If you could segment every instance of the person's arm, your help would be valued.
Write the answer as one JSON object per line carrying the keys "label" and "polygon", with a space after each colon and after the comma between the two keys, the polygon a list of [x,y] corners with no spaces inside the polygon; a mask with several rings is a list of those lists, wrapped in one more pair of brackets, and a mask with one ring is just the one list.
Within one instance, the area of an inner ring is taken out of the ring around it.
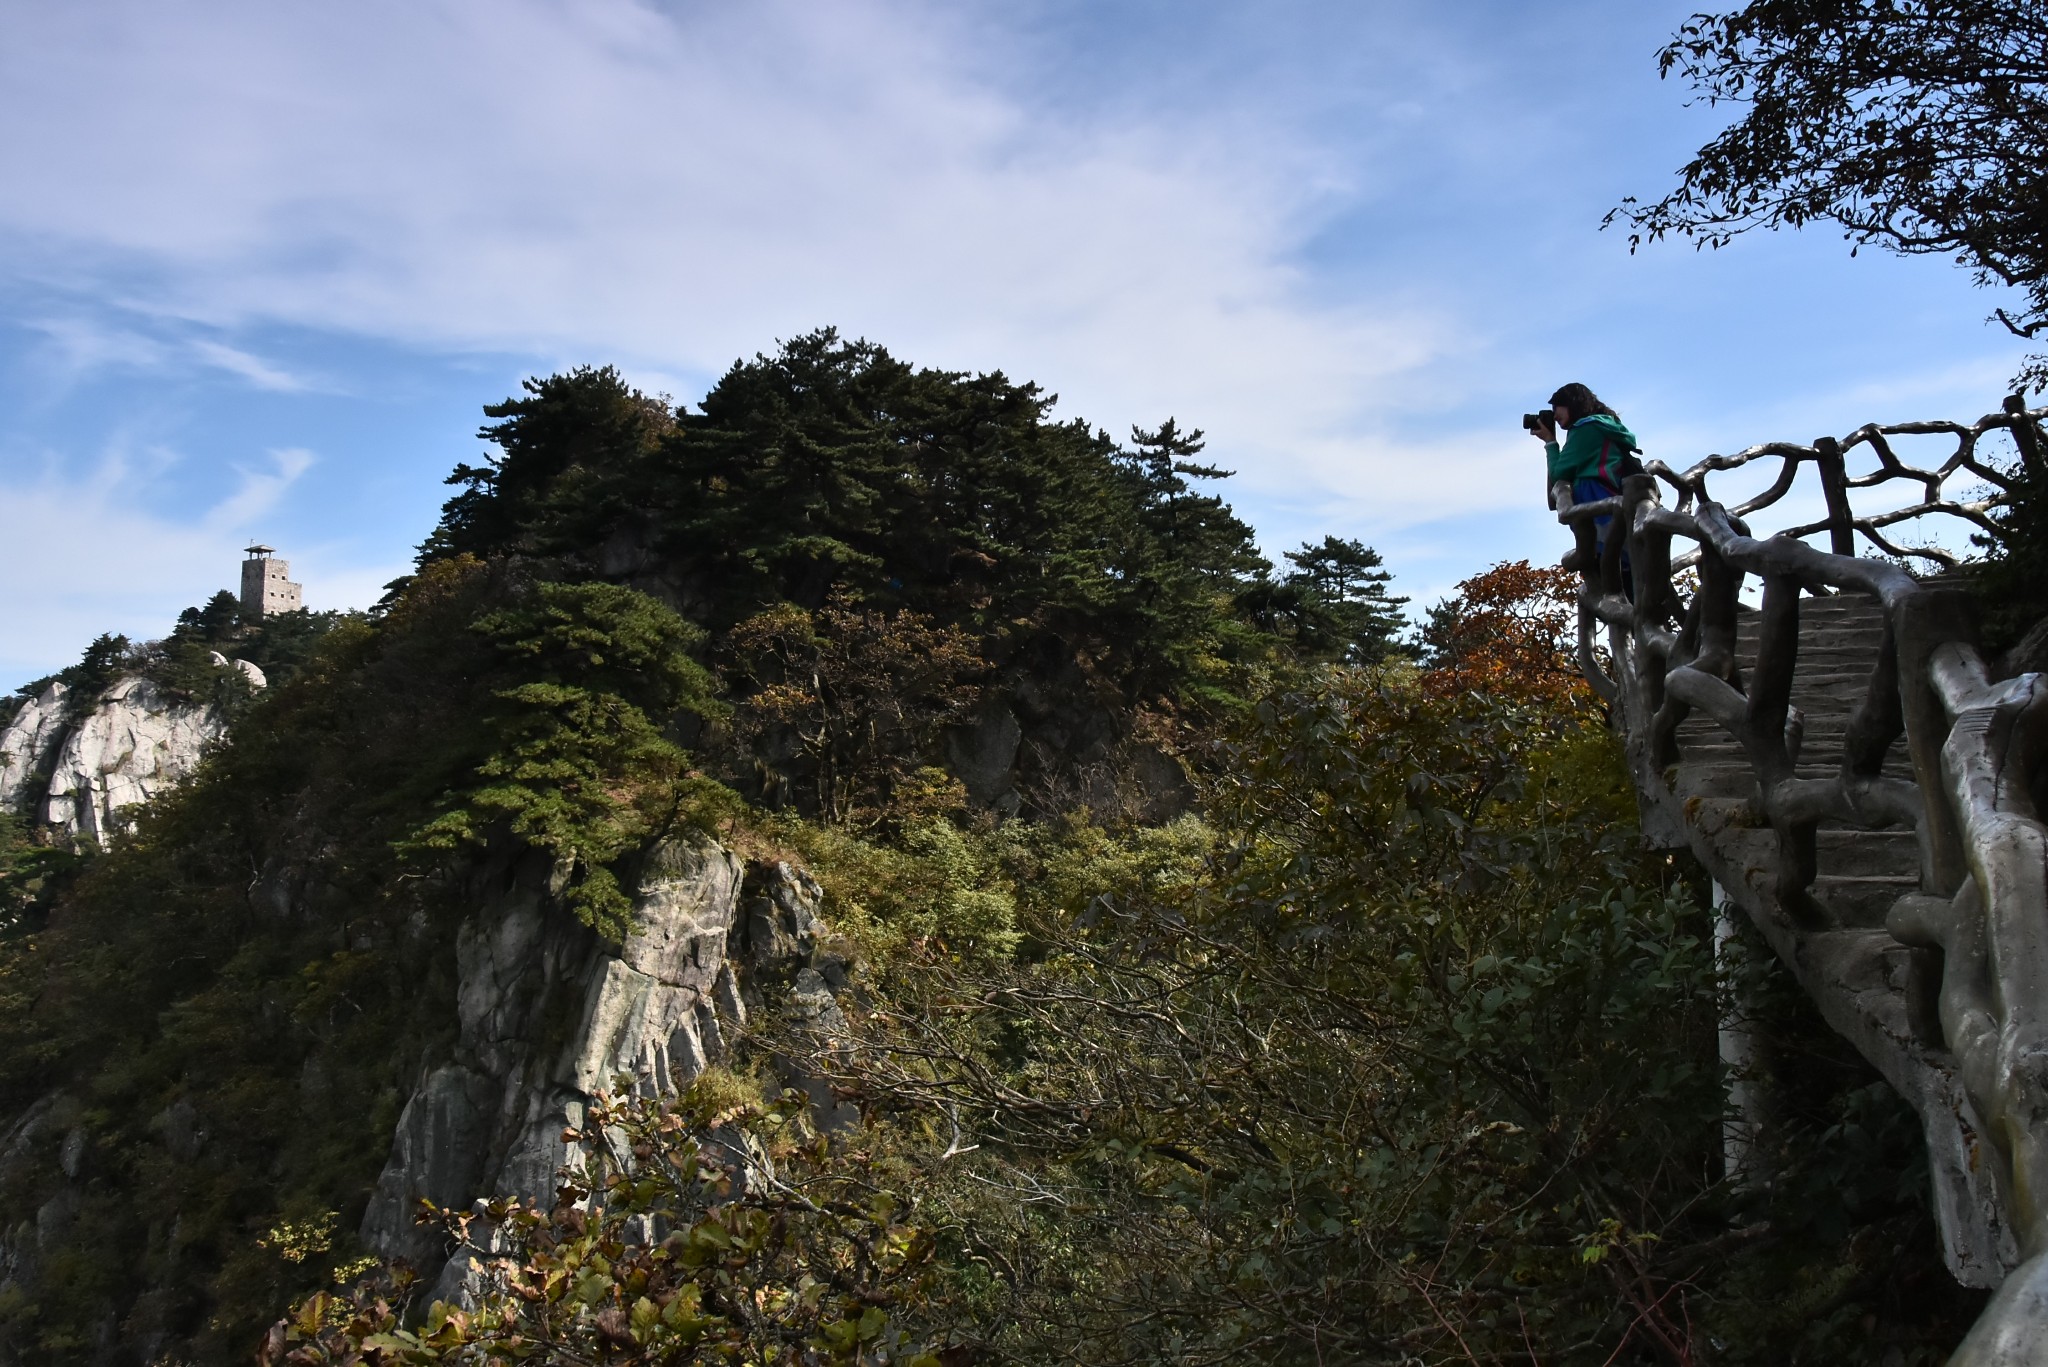
{"label": "person's arm", "polygon": [[1556,478],[1554,472],[1557,448],[1554,423],[1547,421],[1541,427],[1524,429],[1531,435],[1544,443],[1546,458],[1545,493],[1547,506],[1554,511],[1557,507],[1555,489]]}
{"label": "person's arm", "polygon": [[1546,460],[1545,492],[1547,505],[1553,510],[1557,509],[1556,486],[1559,481],[1558,466],[1560,448],[1556,439],[1555,421],[1545,414],[1540,427],[1528,429],[1530,434],[1544,443]]}
{"label": "person's arm", "polygon": [[1548,440],[1545,444],[1547,483],[1570,482],[1569,470],[1571,466],[1564,453],[1569,447],[1572,437],[1567,433],[1565,445],[1561,448],[1559,443],[1554,439]]}
{"label": "person's arm", "polygon": [[1591,451],[1597,448],[1601,439],[1594,425],[1582,424],[1568,431],[1561,447],[1554,441],[1546,444],[1549,477],[1554,482],[1575,483],[1579,473],[1588,465]]}

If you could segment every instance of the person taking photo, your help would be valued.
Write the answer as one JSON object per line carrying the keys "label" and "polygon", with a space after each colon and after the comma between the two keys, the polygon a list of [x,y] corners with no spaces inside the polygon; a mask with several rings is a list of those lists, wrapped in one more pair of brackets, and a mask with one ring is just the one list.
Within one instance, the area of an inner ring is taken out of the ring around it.
{"label": "person taking photo", "polygon": [[[1642,470],[1635,436],[1618,415],[1584,384],[1574,382],[1561,387],[1550,397],[1550,411],[1525,417],[1525,428],[1545,443],[1549,489],[1561,482],[1570,484],[1573,503],[1587,503],[1619,495],[1623,477]],[[1612,519],[1610,514],[1595,518],[1595,563],[1602,552]],[[1577,551],[1565,561],[1566,569],[1590,570],[1593,566],[1578,563]]]}

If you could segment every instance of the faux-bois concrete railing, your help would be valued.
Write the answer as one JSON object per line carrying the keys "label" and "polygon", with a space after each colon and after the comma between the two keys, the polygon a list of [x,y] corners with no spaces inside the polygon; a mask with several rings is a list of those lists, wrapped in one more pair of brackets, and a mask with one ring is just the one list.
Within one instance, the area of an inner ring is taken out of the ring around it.
{"label": "faux-bois concrete railing", "polygon": [[[1969,593],[1941,579],[1921,581],[1898,562],[1916,556],[1938,572],[1957,568],[1955,551],[1893,540],[1892,528],[1934,514],[1989,530],[2014,478],[1978,454],[1987,434],[2009,432],[2035,488],[2048,488],[2047,409],[2028,410],[2017,396],[1979,422],[1866,425],[1839,439],[1761,445],[1678,470],[1654,461],[1615,497],[1574,506],[1568,484],[1554,490],[1560,521],[1573,529],[1586,578],[1580,592],[1579,664],[1622,728],[1649,839],[1666,848],[1691,847],[1822,1011],[1918,1111],[1929,1151],[1946,1262],[1964,1284],[2000,1288],[1951,1367],[2048,1362],[2048,834],[2039,805],[2048,782],[2048,683],[2035,673],[1999,680],[1979,649]],[[1807,467],[1817,475],[1826,517],[1759,539],[1746,519],[1783,499]],[[1731,508],[1710,497],[1708,476],[1775,458],[1783,463],[1769,488]],[[1918,501],[1875,515],[1857,516],[1849,494],[1896,481],[1917,485]],[[1891,442],[1900,435],[1952,437],[1955,450],[1934,469],[1906,465]],[[1761,610],[1744,609],[1740,593],[1748,574],[1762,579]],[[1865,446],[1877,461],[1869,473],[1851,478],[1846,457]],[[1615,529],[1596,558],[1594,519],[1604,515]],[[1984,491],[1964,499],[1946,492],[1967,479]],[[1890,558],[1857,556],[1859,536]],[[1798,538],[1827,533],[1825,553]]]}

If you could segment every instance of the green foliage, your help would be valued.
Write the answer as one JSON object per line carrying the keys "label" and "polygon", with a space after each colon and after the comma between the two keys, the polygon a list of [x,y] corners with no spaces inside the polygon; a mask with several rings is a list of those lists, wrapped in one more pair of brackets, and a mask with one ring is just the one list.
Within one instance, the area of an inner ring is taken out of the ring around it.
{"label": "green foliage", "polygon": [[446,482],[464,487],[445,507],[442,521],[421,549],[421,563],[468,554],[483,557],[512,550],[547,553],[590,552],[639,504],[620,502],[619,477],[640,466],[675,422],[667,404],[632,390],[612,367],[580,367],[568,373],[523,383],[525,397],[485,407],[485,416],[499,420],[477,434],[503,452],[482,468],[460,464]]}
{"label": "green foliage", "polygon": [[245,675],[233,666],[215,663],[215,649],[204,641],[175,634],[164,641],[148,645],[136,653],[132,666],[174,700],[211,706],[230,716],[238,714],[255,697],[255,690]]}
{"label": "green foliage", "polygon": [[175,632],[213,643],[223,643],[231,640],[242,623],[242,613],[240,599],[230,591],[220,590],[201,607],[189,607],[181,611],[176,621]]}
{"label": "green foliage", "polygon": [[2014,430],[2020,456],[2006,471],[2012,479],[2005,505],[1994,513],[1996,534],[1972,537],[1986,556],[1971,581],[1982,603],[1987,643],[1997,649],[2010,648],[2041,622],[2048,621],[2048,435],[2031,422]]}
{"label": "green foliage", "polygon": [[87,859],[83,854],[64,845],[49,843],[26,821],[12,813],[0,812],[0,937],[42,927],[51,906]]}
{"label": "green foliage", "polygon": [[162,640],[136,645],[123,636],[104,634],[90,643],[78,664],[20,686],[16,697],[22,701],[40,694],[50,683],[63,683],[68,690],[67,712],[74,720],[92,709],[109,686],[126,675],[146,677],[176,700],[209,705],[235,716],[256,696],[246,677],[231,665],[215,664],[215,653],[257,664],[273,687],[290,681],[307,663],[321,637],[356,614],[298,611],[245,622],[238,599],[223,590],[202,606],[181,610],[172,633]]}
{"label": "green foliage", "polygon": [[905,953],[981,957],[1006,955],[1017,942],[1015,885],[1006,858],[1010,848],[1009,833],[964,832],[942,819],[909,823],[893,840],[864,839],[847,828],[785,820],[777,825],[776,834],[799,852],[825,888],[835,927],[856,938],[869,958]]}
{"label": "green foliage", "polygon": [[1057,821],[963,828],[933,817],[906,821],[892,831],[866,833],[782,815],[764,822],[766,834],[801,859],[825,888],[828,915],[835,928],[851,937],[867,961],[917,963],[932,959],[958,959],[989,963],[1040,951],[1028,929],[1082,913],[1099,898],[1185,896],[1211,847],[1213,836],[1201,819],[1187,816],[1168,825],[1111,832],[1073,813]]}
{"label": "green foliage", "polygon": [[1395,638],[1406,624],[1399,610],[1407,601],[1386,592],[1391,576],[1378,553],[1357,540],[1327,536],[1320,545],[1308,543],[1284,556],[1295,568],[1279,581],[1259,586],[1245,600],[1254,607],[1254,619],[1270,629],[1290,628],[1296,651],[1305,658],[1368,665],[1384,661],[1395,649]]}
{"label": "green foliage", "polygon": [[101,634],[90,643],[77,663],[54,674],[30,681],[17,689],[17,695],[25,699],[37,696],[53,683],[62,683],[68,691],[65,710],[73,717],[81,715],[95,705],[100,694],[133,665],[136,652],[126,636],[115,634]]}
{"label": "green foliage", "polygon": [[1680,187],[1650,206],[1627,201],[1608,218],[1629,221],[1636,240],[1679,234],[1714,247],[1749,229],[1831,222],[1852,242],[1902,253],[1951,256],[1974,270],[1981,284],[2016,287],[2027,300],[2018,317],[1997,314],[2017,335],[2033,337],[2048,323],[2048,145],[2038,133],[2048,112],[2048,11],[2036,0],[1896,0],[1877,6],[1854,0],[1755,0],[1736,11],[1691,16],[1660,54],[1663,74],[1678,73],[1707,104],[1735,103],[1744,111],[1682,169]]}
{"label": "green foliage", "polygon": [[[360,618],[360,614],[299,610],[246,619],[237,596],[222,590],[201,606],[183,609],[174,629],[160,647],[171,668],[191,670],[193,661],[205,661],[211,652],[250,662],[263,671],[269,686],[286,684],[303,669],[319,639],[344,621]],[[151,676],[188,696],[204,696],[205,688],[187,686],[169,675],[166,664],[150,669]]]}
{"label": "green foliage", "polygon": [[[377,620],[244,624],[220,598],[180,620],[174,663],[278,629],[302,662],[187,786],[147,809],[133,841],[78,867],[0,822],[0,1103],[26,1118],[0,1167],[0,1205],[38,1214],[34,1274],[0,1295],[0,1357],[83,1360],[111,1333],[167,1361],[240,1358],[288,1302],[263,1351],[268,1362],[765,1361],[1360,1362],[1748,1363],[1934,1359],[1968,1314],[1934,1261],[1910,1114],[1845,1057],[1766,960],[1741,989],[1771,1012],[1786,1091],[1767,1200],[1722,1180],[1715,1036],[1724,998],[1691,870],[1638,848],[1620,753],[1560,664],[1555,584],[1522,565],[1475,578],[1439,625],[1430,668],[1295,665],[1383,651],[1397,604],[1369,547],[1326,539],[1275,581],[1221,501],[1199,492],[1201,436],[1167,422],[1121,449],[1001,377],[922,372],[824,332],[729,373],[698,415],[676,415],[600,370],[554,377],[492,411],[503,460],[468,470],[420,565]],[[684,1097],[598,1108],[561,1201],[441,1216],[482,1260],[484,1303],[407,1317],[416,1284],[364,1268],[350,1237],[421,1062],[445,1057],[455,1028],[455,939],[484,880],[540,876],[600,933],[623,935],[634,855],[679,824],[721,821],[734,846],[808,862],[861,976],[842,1004],[851,1040],[764,1008],[742,1048],[861,1108],[861,1123],[820,1140],[794,1094],[764,1103],[742,1077],[710,1074]],[[958,781],[924,761],[992,674],[1146,716],[1228,717],[1205,759],[1204,816],[1153,829],[971,819]],[[811,746],[825,821],[744,815],[681,746]],[[624,564],[710,627],[597,573]],[[109,637],[78,676],[133,658]],[[698,656],[730,667],[731,714]],[[1238,700],[1269,671],[1287,682],[1254,706]]]}
{"label": "green foliage", "polygon": [[909,609],[879,610],[855,602],[840,590],[813,614],[785,603],[735,625],[726,641],[733,685],[744,693],[737,709],[737,738],[757,756],[770,751],[785,736],[794,742],[811,788],[811,808],[831,821],[878,820],[919,759],[932,752],[942,726],[962,720],[979,692],[971,681],[987,669],[968,636]]}
{"label": "green foliage", "polygon": [[676,412],[629,389],[614,371],[585,369],[528,384],[526,396],[486,410],[497,422],[482,433],[504,453],[487,467],[461,467],[451,481],[460,485],[422,559],[518,551],[560,557],[582,575],[608,557],[655,566],[715,633],[783,602],[815,611],[840,587],[878,610],[904,608],[976,638],[989,662],[1072,660],[1079,688],[1105,687],[1127,700],[1226,684],[1232,662],[1260,658],[1277,644],[1253,626],[1236,601],[1264,569],[1244,524],[1192,483],[1222,475],[1190,460],[1202,443],[1170,421],[1124,448],[1081,422],[1052,422],[1050,396],[1004,377],[915,369],[868,342],[845,342],[828,329],[791,340],[776,354],[735,365],[706,396],[698,413]]}
{"label": "green foliage", "polygon": [[597,1105],[580,1135],[589,1156],[567,1178],[553,1208],[500,1201],[476,1215],[442,1210],[437,1217],[487,1268],[479,1304],[468,1310],[436,1302],[416,1325],[404,1321],[389,1299],[411,1284],[373,1278],[344,1293],[317,1292],[272,1329],[260,1360],[268,1367],[373,1362],[386,1364],[481,1363],[527,1360],[618,1365],[806,1362],[844,1367],[883,1363],[941,1367],[918,1322],[935,1280],[933,1236],[869,1181],[867,1167],[806,1132],[803,1094],[733,1105],[714,1081],[671,1100]]}
{"label": "green foliage", "polygon": [[362,614],[301,609],[270,615],[241,627],[234,640],[235,649],[223,652],[256,665],[265,672],[267,683],[273,687],[288,683],[308,665],[322,637],[347,622],[362,620]]}
{"label": "green foliage", "polygon": [[1714,1300],[1696,1307],[1702,1333],[1728,1342],[1727,1358],[1739,1364],[1832,1363],[1845,1345],[1863,1344],[1866,1359],[1890,1353],[1908,1363],[1939,1363],[1982,1308],[1986,1295],[1959,1288],[1933,1254],[1937,1237],[1927,1207],[1930,1178],[1917,1115],[1841,1038],[1832,1032],[1753,927],[1738,924],[1723,978],[1723,1008],[1750,1033],[1762,1055],[1751,1079],[1768,1119],[1755,1154],[1768,1183],[1730,1196],[1730,1224],[1749,1235],[1716,1280]]}
{"label": "green foliage", "polygon": [[523,681],[494,691],[484,722],[493,750],[476,768],[477,783],[456,794],[447,809],[400,844],[403,852],[418,854],[485,844],[497,830],[552,855],[564,878],[564,895],[583,921],[618,941],[628,933],[629,898],[610,866],[623,855],[643,847],[717,787],[689,772],[686,752],[663,734],[663,722],[681,711],[704,717],[717,713],[709,676],[686,653],[702,633],[656,600],[618,585],[541,582],[520,603],[477,618],[471,629],[488,640]]}
{"label": "green foliage", "polygon": [[[0,1350],[12,1360],[63,1361],[89,1355],[105,1328],[178,1359],[239,1360],[285,1303],[361,1261],[352,1238],[422,1053],[442,1049],[455,1027],[453,936],[475,904],[463,891],[464,862],[407,855],[433,817],[466,813],[469,827],[511,856],[528,843],[562,856],[591,906],[608,858],[630,859],[634,841],[718,810],[722,791],[691,777],[667,725],[709,709],[706,675],[685,654],[694,630],[649,598],[614,586],[532,584],[469,558],[433,563],[375,621],[342,620],[313,643],[303,670],[241,716],[230,742],[184,785],[142,809],[135,836],[79,869],[11,828],[0,829],[0,884],[15,922],[0,929],[0,1105],[38,1117],[0,1172],[0,1204],[31,1213],[66,1192],[42,1237],[34,1279],[0,1300]],[[67,1142],[78,1179],[59,1175]]]}
{"label": "green foliage", "polygon": [[[342,1210],[352,1226],[402,1100],[391,1063],[444,1031],[453,988],[444,945],[454,925],[425,884],[400,880],[388,846],[425,796],[463,772],[446,742],[475,704],[459,630],[476,603],[451,600],[438,612],[413,604],[401,628],[337,630],[302,679],[245,716],[233,742],[185,786],[143,810],[135,836],[89,865],[34,935],[0,939],[0,1093],[13,1114],[42,1113],[0,1181],[7,1209],[34,1210],[64,1190],[71,1222],[48,1229],[34,1285],[0,1307],[0,1338],[13,1358],[59,1362],[86,1354],[109,1323],[129,1342],[156,1342],[178,1355],[221,1361],[244,1353],[280,1298],[324,1277],[347,1241],[323,1257],[291,1264],[254,1245],[255,1233],[316,1211]],[[60,1147],[76,1145],[79,1180],[59,1175]]]}
{"label": "green foliage", "polygon": [[[1910,1161],[1914,1132],[1859,1068],[1808,1069],[1804,1117],[1784,1131],[1779,1199],[1763,1211],[1720,1179],[1717,975],[1697,896],[1676,865],[1633,847],[1625,766],[1603,730],[1546,706],[1340,670],[1248,718],[1208,796],[1211,822],[1144,849],[1070,828],[1010,862],[1023,937],[1012,957],[964,959],[906,953],[875,961],[882,1007],[862,1017],[859,1046],[806,1062],[893,1124],[917,1177],[908,1189],[941,1237],[950,1290],[992,1353],[1029,1361],[1656,1361],[1782,1362],[1792,1336],[1811,1345],[1790,1361],[1834,1361],[1846,1342],[1923,1361],[1967,1322],[1968,1297],[1941,1299],[1934,1238]],[[1803,1325],[1762,1307],[1771,1286],[1798,1287]],[[1787,1024],[1786,1040],[1828,1038],[1811,1020]]]}

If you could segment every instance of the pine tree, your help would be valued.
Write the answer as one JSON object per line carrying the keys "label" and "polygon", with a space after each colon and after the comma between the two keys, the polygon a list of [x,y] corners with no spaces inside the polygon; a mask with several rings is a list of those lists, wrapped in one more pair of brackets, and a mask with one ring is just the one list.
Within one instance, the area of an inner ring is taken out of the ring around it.
{"label": "pine tree", "polygon": [[1320,545],[1305,542],[1300,550],[1285,553],[1285,559],[1296,567],[1282,582],[1299,590],[1311,611],[1321,613],[1321,627],[1335,655],[1350,664],[1369,664],[1385,658],[1394,648],[1394,638],[1407,625],[1399,609],[1409,600],[1388,595],[1387,587],[1392,577],[1378,552],[1360,541],[1327,536]]}

